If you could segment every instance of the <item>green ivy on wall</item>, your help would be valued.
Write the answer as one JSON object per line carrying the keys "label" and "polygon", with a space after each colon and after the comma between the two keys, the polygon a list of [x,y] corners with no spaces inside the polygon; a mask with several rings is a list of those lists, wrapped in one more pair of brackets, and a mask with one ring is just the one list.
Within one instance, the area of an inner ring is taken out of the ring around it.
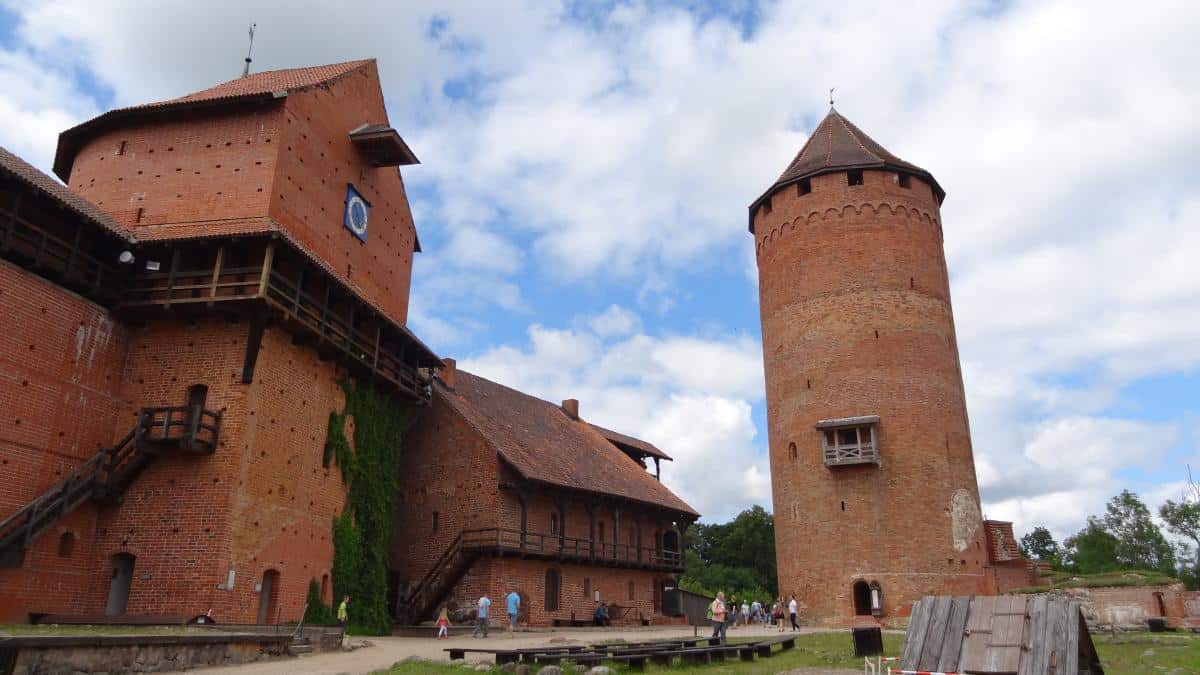
{"label": "green ivy on wall", "polygon": [[[348,486],[348,503],[342,514],[334,519],[332,528],[334,557],[333,573],[334,591],[333,606],[338,607],[344,594],[350,596],[349,615],[352,633],[377,635],[391,633],[391,619],[387,607],[388,546],[392,539],[394,524],[394,504],[402,438],[410,422],[409,410],[390,396],[366,384],[342,381],[346,402],[343,413],[330,413],[328,436],[329,449],[341,470],[343,479]],[[353,450],[344,432],[347,415],[354,419]]]}

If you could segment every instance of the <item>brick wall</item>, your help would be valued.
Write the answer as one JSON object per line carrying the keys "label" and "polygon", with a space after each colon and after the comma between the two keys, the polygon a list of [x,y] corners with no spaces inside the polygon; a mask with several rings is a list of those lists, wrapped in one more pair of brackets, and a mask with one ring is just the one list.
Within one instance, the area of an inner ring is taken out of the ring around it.
{"label": "brick wall", "polygon": [[[348,133],[364,123],[386,123],[387,117],[375,63],[370,63],[328,84],[293,93],[279,103],[225,107],[205,113],[180,114],[100,133],[80,147],[70,175],[70,188],[111,214],[120,222],[136,227],[204,222],[196,232],[221,233],[224,226],[218,222],[271,216],[362,294],[400,323],[406,322],[416,232],[401,175],[394,167],[373,167],[359,155]],[[352,183],[372,206],[368,240],[364,244],[342,225],[347,183]]]}
{"label": "brick wall", "polygon": [[[396,537],[390,549],[390,565],[403,584],[419,582],[437,559],[464,529],[499,527],[519,532],[521,525],[521,500],[514,491],[499,489],[500,483],[516,483],[520,478],[498,460],[497,455],[478,432],[446,404],[438,384],[431,407],[419,410],[403,447],[396,510]],[[591,578],[591,588],[602,590],[602,599],[628,606],[628,581],[635,581],[635,605],[648,616],[654,612],[654,582],[674,578],[668,574],[590,565],[559,565],[544,561],[482,558],[475,562],[450,595],[451,606],[472,606],[481,592],[487,592],[497,605],[514,585],[531,599],[531,622],[544,626],[555,618],[570,618],[571,611],[590,617],[596,603],[582,598],[583,578]],[[635,505],[620,507],[619,528],[613,504],[603,503],[586,494],[570,497],[565,517],[559,521],[565,536],[587,541],[591,535],[590,507],[597,523],[604,523],[605,543],[637,544],[638,523],[641,528],[641,545],[649,550],[655,547],[655,535],[673,526],[669,521]],[[559,512],[557,495],[535,490],[526,494],[526,532],[550,535],[551,515]],[[556,613],[544,611],[545,572],[550,566],[562,571],[562,606]],[[438,531],[432,531],[433,512],[438,512]],[[543,542],[548,548],[558,543],[548,535]],[[596,553],[601,552],[597,529]]]}
{"label": "brick wall", "polygon": [[[365,123],[386,123],[387,117],[375,63],[371,63],[322,87],[313,88],[288,97],[271,215],[307,246],[327,261],[335,270],[400,323],[406,322],[413,253],[416,232],[401,176],[395,167],[374,167],[364,160],[350,141],[349,132]],[[368,238],[364,244],[343,226],[343,213],[348,182],[371,204]]]}
{"label": "brick wall", "polygon": [[[105,309],[5,261],[0,261],[0,316],[5,317],[5,329],[0,332],[0,464],[0,518],[15,511],[113,440],[113,431],[123,407],[118,391],[129,339],[128,331]],[[34,541],[19,569],[0,569],[0,621],[25,621],[30,611],[66,612],[83,610],[85,591],[93,581],[87,572],[94,566],[95,508],[86,505]],[[59,542],[64,533],[75,539],[69,555],[59,555]]]}
{"label": "brick wall", "polygon": [[1186,616],[1185,603],[1186,590],[1182,583],[1168,585],[1111,587],[1068,589],[1061,591],[1080,601],[1083,614],[1089,624],[1130,628],[1147,628],[1146,619],[1156,617],[1166,617],[1174,623]]}
{"label": "brick wall", "polygon": [[[633,608],[628,623],[635,623],[640,615],[649,618],[662,616],[655,590],[670,576],[649,571],[509,558],[490,558],[477,561],[455,590],[447,604],[451,607],[473,608],[480,595],[486,593],[492,601],[492,624],[503,625],[505,621],[505,599],[508,593],[515,590],[522,598],[521,623],[529,625],[550,625],[554,620],[591,619],[597,605],[594,598],[598,590],[602,601],[624,608]],[[551,611],[546,609],[546,573],[552,569],[560,575],[559,609]],[[633,585],[634,597],[629,599],[630,581]],[[585,579],[590,593],[584,594]]]}
{"label": "brick wall", "polygon": [[[864,185],[848,186],[845,172],[813,177],[811,194],[802,195],[791,185],[774,194],[770,214],[760,208],[755,222],[780,589],[785,593],[795,592],[813,618],[848,617],[853,611],[851,586],[857,579],[881,583],[886,613],[905,612],[910,602],[928,593],[975,593],[984,589],[987,558],[980,526],[979,502],[942,245],[940,215],[929,185],[914,178],[909,189],[899,186],[891,172],[864,171]],[[828,469],[823,465],[821,435],[813,426],[819,419],[880,414],[877,434],[882,464]],[[787,450],[792,442],[798,450],[794,459]]]}
{"label": "brick wall", "polygon": [[266,216],[271,197],[283,121],[283,104],[277,103],[262,107],[166,117],[156,121],[99,133],[79,149],[71,171],[69,187],[125,224],[136,227]]}

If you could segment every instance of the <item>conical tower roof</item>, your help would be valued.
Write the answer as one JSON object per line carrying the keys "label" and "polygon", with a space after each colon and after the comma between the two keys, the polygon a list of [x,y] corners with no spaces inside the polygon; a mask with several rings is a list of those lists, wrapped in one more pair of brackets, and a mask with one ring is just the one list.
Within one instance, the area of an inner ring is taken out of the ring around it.
{"label": "conical tower roof", "polygon": [[855,125],[831,107],[829,112],[814,130],[803,147],[773,185],[750,205],[750,229],[753,233],[753,215],[760,203],[781,188],[804,179],[821,174],[846,171],[852,169],[885,169],[916,176],[929,183],[939,203],[945,198],[945,192],[928,171],[896,156],[872,139]]}

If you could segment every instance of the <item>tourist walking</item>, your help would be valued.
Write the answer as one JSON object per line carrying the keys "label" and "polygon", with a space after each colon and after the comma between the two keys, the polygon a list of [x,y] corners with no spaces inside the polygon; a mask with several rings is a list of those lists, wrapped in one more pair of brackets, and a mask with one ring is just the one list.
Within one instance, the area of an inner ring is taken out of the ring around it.
{"label": "tourist walking", "polygon": [[479,598],[477,605],[476,625],[473,632],[472,637],[478,637],[482,634],[482,638],[488,638],[489,624],[489,611],[491,604],[491,600],[485,594]]}
{"label": "tourist walking", "polygon": [[350,601],[350,595],[344,595],[343,599],[338,608],[336,614],[336,619],[338,624],[342,629],[342,640],[344,641],[347,633],[348,617],[348,605]]}
{"label": "tourist walking", "polygon": [[727,604],[727,618],[726,623],[729,628],[736,628],[736,624],[738,615],[738,603],[735,595],[731,595],[728,603]]}
{"label": "tourist walking", "polygon": [[718,638],[721,643],[725,643],[726,629],[726,606],[724,600],[724,592],[718,592],[717,596],[710,605],[709,612],[713,625],[713,629],[712,638]]}
{"label": "tourist walking", "polygon": [[742,625],[749,625],[750,610],[750,606],[744,599],[741,606]]}
{"label": "tourist walking", "polygon": [[437,637],[436,639],[448,639],[448,628],[450,624],[447,607],[443,606],[440,611],[438,618],[435,624],[438,628]]}
{"label": "tourist walking", "polygon": [[785,604],[782,596],[779,596],[774,605],[774,611],[775,621],[778,628],[778,632],[784,632],[784,614]]}
{"label": "tourist walking", "polygon": [[506,598],[507,604],[508,626],[508,631],[511,637],[515,637],[514,633],[517,623],[521,600],[519,595],[515,591],[511,591]]}
{"label": "tourist walking", "polygon": [[792,631],[798,631],[799,627],[797,623],[797,603],[794,594],[790,596],[790,600],[788,604],[788,609]]}

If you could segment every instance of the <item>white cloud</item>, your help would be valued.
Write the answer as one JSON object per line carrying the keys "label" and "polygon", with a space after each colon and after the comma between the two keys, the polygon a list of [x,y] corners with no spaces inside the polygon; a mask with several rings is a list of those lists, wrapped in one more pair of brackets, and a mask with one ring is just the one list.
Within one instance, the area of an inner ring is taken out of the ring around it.
{"label": "white cloud", "polygon": [[640,318],[631,311],[613,303],[604,312],[589,319],[587,323],[589,328],[598,335],[603,337],[625,335],[640,329]]}

